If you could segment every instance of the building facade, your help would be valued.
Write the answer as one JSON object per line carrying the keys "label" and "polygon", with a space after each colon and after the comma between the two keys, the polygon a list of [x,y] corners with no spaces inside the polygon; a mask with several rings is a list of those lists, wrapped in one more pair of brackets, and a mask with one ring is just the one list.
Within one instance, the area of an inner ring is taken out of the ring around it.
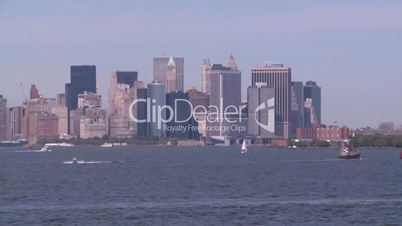
{"label": "building facade", "polygon": [[271,87],[266,86],[266,83],[261,83],[254,87],[249,87],[247,90],[248,116],[248,134],[256,137],[263,138],[271,138],[275,137],[275,89]]}
{"label": "building facade", "polygon": [[210,79],[211,65],[209,59],[204,59],[202,60],[201,69],[201,92],[205,93],[209,95],[210,93],[210,83],[211,77]]}
{"label": "building facade", "polygon": [[21,105],[16,107],[12,107],[8,109],[8,113],[7,120],[8,124],[7,128],[8,136],[8,140],[12,140],[14,141],[20,139],[24,139],[23,130],[24,109]]}
{"label": "building facade", "polygon": [[305,119],[304,112],[305,114],[304,103],[304,87],[302,82],[292,82],[291,89],[291,95],[290,116],[290,137],[295,139],[296,135],[296,128],[300,128],[305,127]]}
{"label": "building facade", "polygon": [[304,87],[304,96],[305,100],[310,99],[312,106],[313,110],[314,108],[315,116],[316,118],[312,120],[319,124],[321,123],[321,87],[320,87],[313,81],[307,81]]}
{"label": "building facade", "polygon": [[[108,116],[108,133],[110,137],[130,138],[136,135],[137,131],[136,124],[131,119],[129,115],[129,108],[132,101],[137,97],[136,93],[138,88],[144,88],[143,82],[137,81],[137,73],[125,74],[124,80],[120,78],[119,73],[112,73],[110,86],[108,92],[108,111],[109,109]],[[136,112],[135,108],[133,112]]]}
{"label": "building facade", "polygon": [[[231,115],[227,114],[227,118],[231,118],[227,120],[223,114],[224,111],[229,105],[234,106],[238,109],[241,104],[241,72],[237,70],[233,70],[229,67],[225,67],[220,64],[214,64],[211,68],[211,86],[210,105],[215,107],[211,110],[214,111],[211,115],[210,120],[207,120],[207,128],[215,128],[207,131],[207,136],[213,139],[223,141],[226,137],[231,136],[231,130],[225,129],[230,127],[234,123],[229,121],[235,121],[235,123],[239,123],[241,119],[240,114],[236,115]],[[230,111],[234,111],[234,109],[230,109]]]}
{"label": "building facade", "polygon": [[158,81],[154,81],[148,85],[147,92],[150,103],[149,104],[150,108],[150,112],[147,112],[147,117],[149,114],[148,132],[149,136],[156,137],[164,137],[165,135],[164,124],[162,120],[166,119],[166,110],[162,109],[159,113],[157,110],[166,105],[166,99],[165,88],[164,84]]}
{"label": "building facade", "polygon": [[7,99],[5,99],[1,94],[0,97],[0,141],[8,140],[7,139]]}
{"label": "building facade", "polygon": [[289,138],[289,113],[291,97],[291,68],[287,67],[282,64],[266,64],[265,66],[253,68],[252,71],[252,86],[255,87],[257,83],[266,83],[268,87],[273,87],[275,90],[275,134],[285,139]]}
{"label": "building facade", "polygon": [[68,112],[68,133],[71,134],[71,111],[77,109],[78,105],[78,94],[82,94],[86,91],[96,93],[97,91],[96,70],[96,66],[92,65],[77,65],[75,66],[71,66],[70,71],[70,83],[65,84],[65,90],[66,104]]}
{"label": "building facade", "polygon": [[[184,58],[182,57],[164,56],[160,56],[158,57],[154,57],[153,60],[153,77],[155,81],[159,81],[160,82],[164,85],[166,90],[166,86],[168,67],[169,61],[172,65],[172,61],[174,63],[176,75],[175,76],[175,91],[183,91],[184,89]],[[173,73],[170,70],[171,74]],[[173,77],[172,74],[171,77]]]}

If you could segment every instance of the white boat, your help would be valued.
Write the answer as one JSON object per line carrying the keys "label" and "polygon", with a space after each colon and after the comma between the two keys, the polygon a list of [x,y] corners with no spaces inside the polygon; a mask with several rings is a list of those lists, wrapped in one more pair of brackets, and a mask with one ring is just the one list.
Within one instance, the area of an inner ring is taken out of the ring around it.
{"label": "white boat", "polygon": [[108,148],[113,147],[113,144],[111,143],[105,143],[101,145],[101,147]]}
{"label": "white boat", "polygon": [[47,145],[44,145],[40,151],[41,152],[51,152],[51,151],[48,147]]}
{"label": "white boat", "polygon": [[77,164],[78,163],[78,159],[75,157],[73,157],[71,162],[73,163],[71,164]]}
{"label": "white boat", "polygon": [[242,145],[241,152],[242,154],[247,153],[248,148],[247,150],[247,144],[245,139],[244,138]]}
{"label": "white boat", "polygon": [[57,147],[71,147],[75,145],[71,144],[63,142],[64,143],[46,143],[45,146],[52,147],[50,146]]}

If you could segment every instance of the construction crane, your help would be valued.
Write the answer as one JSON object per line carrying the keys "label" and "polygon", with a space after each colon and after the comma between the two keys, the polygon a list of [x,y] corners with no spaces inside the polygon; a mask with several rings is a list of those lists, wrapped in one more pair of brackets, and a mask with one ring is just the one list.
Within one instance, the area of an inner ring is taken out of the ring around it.
{"label": "construction crane", "polygon": [[27,96],[26,96],[24,87],[22,82],[20,82],[20,85],[23,98],[23,103],[26,103],[28,101]]}

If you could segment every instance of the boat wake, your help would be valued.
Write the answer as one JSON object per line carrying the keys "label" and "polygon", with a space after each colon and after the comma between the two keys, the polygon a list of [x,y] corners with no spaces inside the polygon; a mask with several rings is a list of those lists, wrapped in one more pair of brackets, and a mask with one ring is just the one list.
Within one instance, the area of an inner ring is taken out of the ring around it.
{"label": "boat wake", "polygon": [[23,150],[21,151],[15,151],[13,152],[26,153],[33,153],[46,152],[50,152],[53,150],[45,150],[47,151],[39,150]]}
{"label": "boat wake", "polygon": [[111,163],[111,161],[87,161],[79,160],[77,161],[64,161],[63,164],[104,164]]}

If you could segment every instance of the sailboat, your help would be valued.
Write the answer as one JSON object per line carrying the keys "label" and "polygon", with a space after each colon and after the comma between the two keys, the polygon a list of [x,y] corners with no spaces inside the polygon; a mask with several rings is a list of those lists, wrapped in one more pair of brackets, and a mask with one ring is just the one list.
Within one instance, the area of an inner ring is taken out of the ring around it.
{"label": "sailboat", "polygon": [[242,145],[241,152],[242,154],[247,153],[247,146],[246,141],[244,138]]}

